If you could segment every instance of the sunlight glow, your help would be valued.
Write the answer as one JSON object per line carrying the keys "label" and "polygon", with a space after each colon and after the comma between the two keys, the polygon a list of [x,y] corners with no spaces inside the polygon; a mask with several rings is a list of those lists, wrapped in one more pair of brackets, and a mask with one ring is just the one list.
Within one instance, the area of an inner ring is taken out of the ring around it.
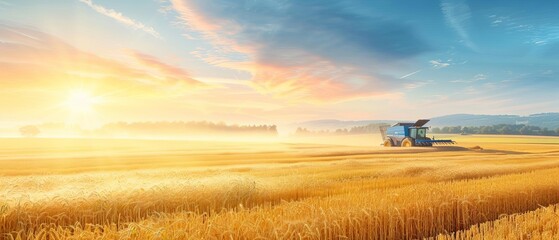
{"label": "sunlight glow", "polygon": [[75,113],[81,114],[88,113],[93,111],[94,106],[100,103],[100,98],[93,95],[88,91],[83,89],[78,89],[71,91],[64,105],[70,112]]}

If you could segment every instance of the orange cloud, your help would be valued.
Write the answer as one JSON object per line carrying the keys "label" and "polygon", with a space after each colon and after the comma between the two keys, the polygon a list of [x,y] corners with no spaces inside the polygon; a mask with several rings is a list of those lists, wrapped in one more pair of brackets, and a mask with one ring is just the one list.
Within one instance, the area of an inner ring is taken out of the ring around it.
{"label": "orange cloud", "polygon": [[[0,25],[0,37],[4,40],[0,45],[0,71],[0,77],[4,79],[3,86],[18,88],[37,88],[57,86],[66,86],[74,84],[92,84],[102,87],[120,91],[140,91],[147,94],[155,94],[160,90],[167,87],[180,88],[185,92],[205,86],[205,84],[192,78],[186,70],[164,63],[151,56],[137,52],[132,55],[140,64],[140,68],[135,68],[130,64],[102,57],[82,51],[53,36],[38,31],[25,28]],[[159,72],[155,77],[152,73],[153,71]]]}

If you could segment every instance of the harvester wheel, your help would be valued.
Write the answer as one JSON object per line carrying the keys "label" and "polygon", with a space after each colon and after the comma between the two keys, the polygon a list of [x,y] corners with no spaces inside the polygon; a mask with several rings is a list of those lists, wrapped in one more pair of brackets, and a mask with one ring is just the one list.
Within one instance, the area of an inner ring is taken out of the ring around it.
{"label": "harvester wheel", "polygon": [[406,138],[401,142],[401,146],[404,147],[412,147],[414,145],[412,140],[410,138]]}
{"label": "harvester wheel", "polygon": [[383,147],[392,147],[394,145],[392,140],[391,139],[387,139],[388,140],[385,140],[383,145],[385,146]]}

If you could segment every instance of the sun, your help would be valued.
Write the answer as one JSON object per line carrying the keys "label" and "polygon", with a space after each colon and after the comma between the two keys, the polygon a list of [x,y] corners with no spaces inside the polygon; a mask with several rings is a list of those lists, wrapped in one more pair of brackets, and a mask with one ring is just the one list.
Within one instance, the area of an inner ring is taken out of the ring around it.
{"label": "sun", "polygon": [[69,111],[73,113],[83,114],[92,112],[95,105],[97,105],[100,101],[99,97],[94,96],[89,91],[82,89],[75,89],[70,92],[68,97],[64,104]]}

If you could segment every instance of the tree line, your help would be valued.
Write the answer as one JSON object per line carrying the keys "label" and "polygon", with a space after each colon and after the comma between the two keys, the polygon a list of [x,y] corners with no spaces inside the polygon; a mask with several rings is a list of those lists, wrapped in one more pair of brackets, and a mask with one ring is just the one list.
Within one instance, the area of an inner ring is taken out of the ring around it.
{"label": "tree line", "polygon": [[[473,127],[471,126],[458,126],[436,127],[433,128],[429,131],[434,134],[484,134],[507,135],[525,135],[548,136],[559,136],[559,129],[553,130],[548,128],[522,124],[518,125],[514,124],[497,124],[497,125]],[[295,132],[296,136],[344,135],[361,134],[369,134],[378,133],[381,126],[390,126],[385,124],[370,124],[363,126],[358,126],[350,128],[344,128],[333,130],[310,130],[306,128],[297,128]]]}
{"label": "tree line", "polygon": [[451,134],[486,134],[509,135],[528,135],[551,136],[559,136],[559,128],[555,130],[528,125],[520,124],[521,125],[505,124],[499,124],[490,126],[468,127],[457,126],[443,127],[442,128],[436,127],[431,129],[431,133],[437,133],[442,134],[446,133]]}
{"label": "tree line", "polygon": [[176,135],[194,135],[217,134],[239,134],[272,135],[277,135],[277,129],[276,125],[239,125],[235,124],[229,125],[222,122],[217,123],[206,121],[188,121],[190,122],[179,121],[173,122],[162,121],[158,122],[134,122],[130,123],[126,122],[119,122],[106,124],[96,131],[104,133],[138,133],[153,134]]}
{"label": "tree line", "polygon": [[62,124],[45,124],[37,126],[30,125],[22,127],[19,129],[22,136],[27,137],[33,137],[42,132],[46,134],[53,133],[69,132],[76,133],[83,136],[108,137],[115,136],[143,136],[166,137],[197,136],[209,136],[213,135],[228,136],[242,135],[245,136],[275,136],[278,134],[276,125],[243,125],[233,124],[229,125],[222,122],[198,121],[172,121],[156,121],[154,122],[120,122],[108,123],[96,129],[86,130]]}
{"label": "tree line", "polygon": [[345,135],[366,134],[379,133],[380,126],[390,126],[386,124],[370,124],[368,125],[360,126],[356,126],[349,128],[342,128],[334,130],[310,130],[306,128],[302,128],[300,127],[296,129],[295,134],[297,136],[305,136],[328,135]]}

